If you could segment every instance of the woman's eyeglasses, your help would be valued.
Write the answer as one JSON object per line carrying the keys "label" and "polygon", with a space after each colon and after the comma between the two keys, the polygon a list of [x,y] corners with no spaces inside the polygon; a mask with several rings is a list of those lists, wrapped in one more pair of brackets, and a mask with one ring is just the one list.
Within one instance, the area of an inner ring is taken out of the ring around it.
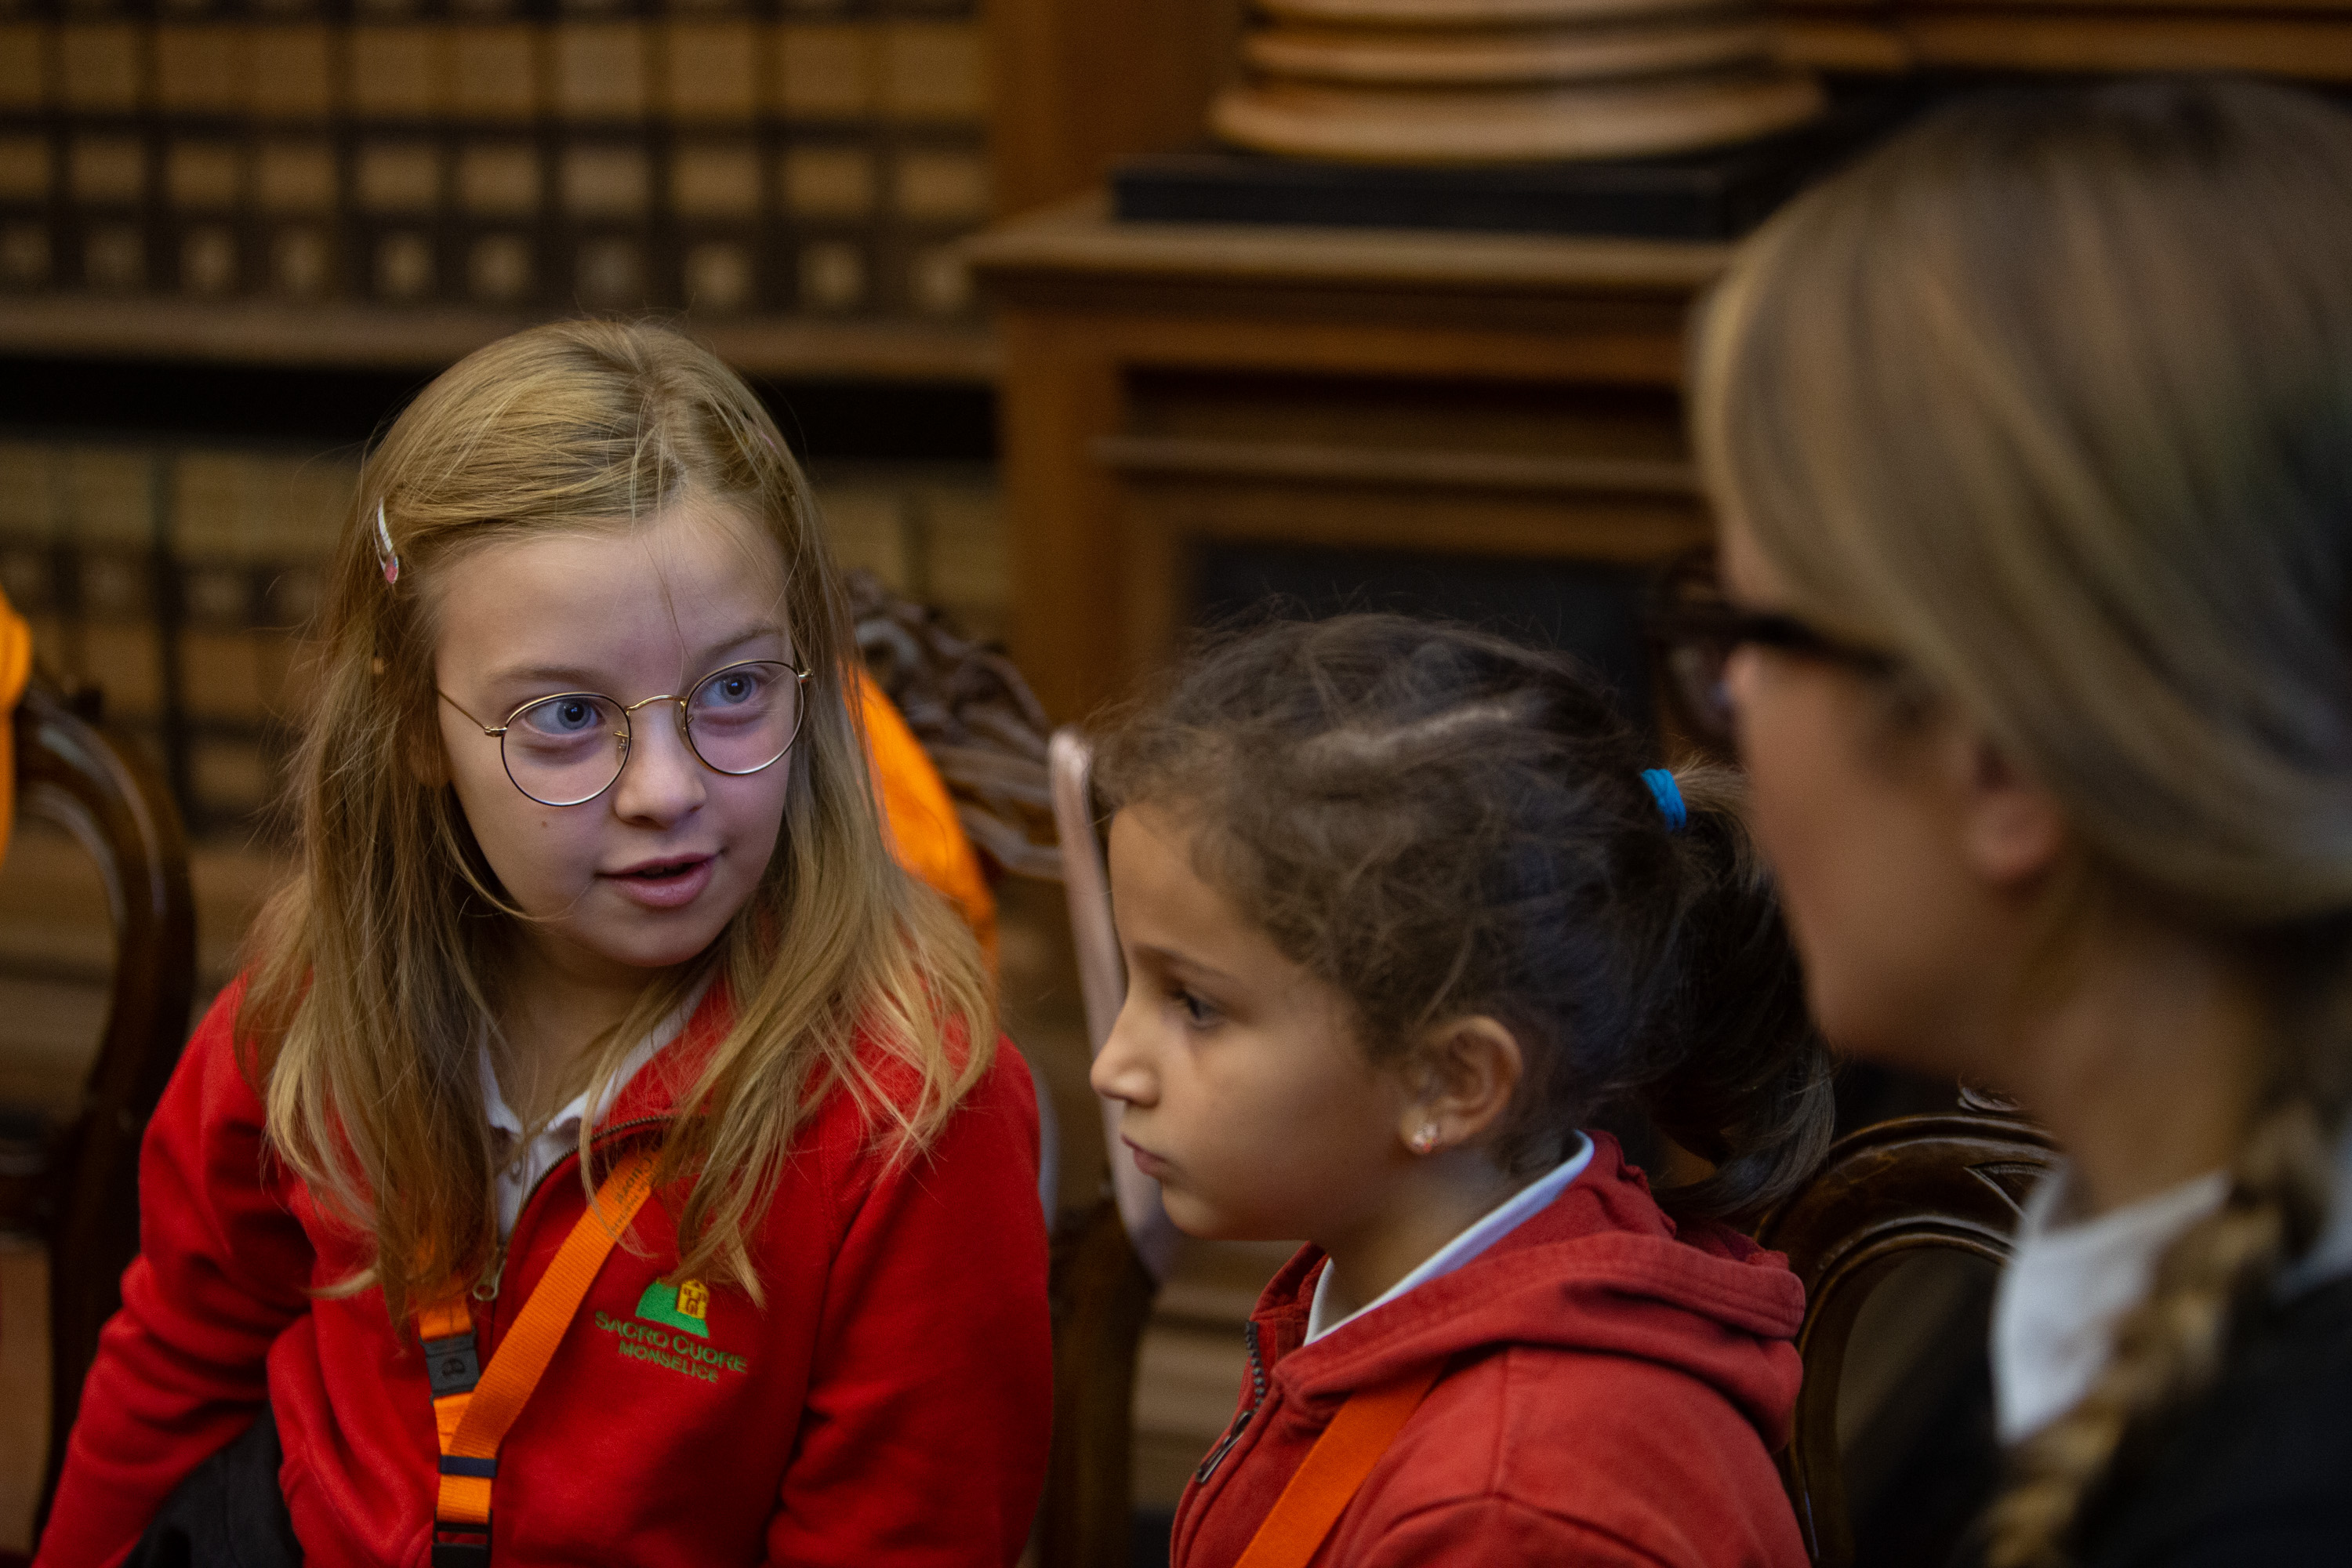
{"label": "woman's eyeglasses", "polygon": [[1746,610],[1724,599],[1710,551],[1678,562],[1662,583],[1650,615],[1649,634],[1666,672],[1668,691],[1693,739],[1727,748],[1735,740],[1735,712],[1724,680],[1732,652],[1746,643],[1841,665],[1874,677],[1894,674],[1901,665],[1892,655],[1839,639],[1789,614]]}
{"label": "woman's eyeglasses", "polygon": [[676,704],[681,734],[695,756],[712,771],[736,777],[758,773],[782,758],[796,737],[802,716],[801,693],[812,672],[779,662],[760,660],[729,665],[702,679],[684,696],[660,695],[626,704],[593,692],[566,692],[534,700],[513,710],[500,725],[487,725],[445,692],[438,694],[487,735],[499,739],[503,763],[512,784],[530,799],[552,807],[583,805],[601,795],[618,777],[631,749],[634,714],[656,704]]}

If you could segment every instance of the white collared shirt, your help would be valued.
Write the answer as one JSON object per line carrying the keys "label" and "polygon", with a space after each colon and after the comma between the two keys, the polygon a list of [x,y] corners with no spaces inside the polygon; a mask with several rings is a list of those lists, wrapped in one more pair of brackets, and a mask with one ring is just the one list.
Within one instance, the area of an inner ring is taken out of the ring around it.
{"label": "white collared shirt", "polygon": [[564,1157],[576,1152],[583,1119],[592,1126],[601,1121],[635,1075],[681,1032],[710,984],[707,976],[637,1044],[613,1075],[592,1113],[586,1089],[559,1110],[538,1134],[524,1142],[522,1121],[504,1098],[492,1066],[486,1039],[478,1049],[478,1068],[487,1119],[493,1131],[493,1158],[505,1160],[493,1175],[500,1240],[509,1237],[526,1198],[542,1176]]}
{"label": "white collared shirt", "polygon": [[[2017,1237],[2017,1249],[1999,1281],[1992,1317],[1991,1355],[1997,1429],[2001,1443],[2013,1444],[2038,1432],[2072,1408],[2088,1391],[2109,1360],[2116,1323],[2147,1294],[2158,1259],[2174,1239],[2219,1207],[2228,1194],[2228,1176],[2216,1171],[2085,1222],[2062,1226],[2052,1223],[2064,1205],[2069,1174],[2062,1164],[2029,1197]],[[2352,1270],[2352,1137],[2338,1144],[2334,1202],[2326,1226],[2307,1254],[2282,1276],[2279,1293],[2288,1296]]]}
{"label": "white collared shirt", "polygon": [[1592,1141],[1579,1132],[1579,1148],[1567,1159],[1473,1223],[1371,1303],[1333,1321],[1328,1302],[1331,1272],[1327,1263],[1316,1285],[1305,1342],[1310,1343],[1349,1322],[1380,1309],[1423,1284],[1461,1268],[1497,1243],[1513,1229],[1556,1199],[1586,1168],[1594,1153]]}

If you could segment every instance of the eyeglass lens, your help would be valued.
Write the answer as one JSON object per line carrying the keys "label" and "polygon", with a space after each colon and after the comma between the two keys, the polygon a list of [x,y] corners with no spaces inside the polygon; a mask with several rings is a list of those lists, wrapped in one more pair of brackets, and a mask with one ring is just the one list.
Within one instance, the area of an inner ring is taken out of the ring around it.
{"label": "eyeglass lens", "polygon": [[[615,780],[631,747],[633,715],[617,700],[596,693],[564,693],[530,704],[509,718],[501,743],[504,762],[511,781],[530,798],[551,805],[577,805],[597,796]],[[726,667],[698,682],[684,700],[684,738],[698,758],[714,771],[735,776],[755,773],[781,759],[795,737],[800,717],[800,683],[796,670],[780,662],[754,661]]]}
{"label": "eyeglass lens", "polygon": [[1727,746],[1734,734],[1735,718],[1723,677],[1735,642],[1719,624],[1727,611],[1711,548],[1687,553],[1672,564],[1657,585],[1651,610],[1654,638],[1663,661],[1671,702],[1693,740]]}
{"label": "eyeglass lens", "polygon": [[1735,717],[1724,678],[1731,647],[1727,643],[1711,637],[1671,644],[1664,655],[1675,691],[1685,719],[1704,740],[1728,742],[1735,732]]}

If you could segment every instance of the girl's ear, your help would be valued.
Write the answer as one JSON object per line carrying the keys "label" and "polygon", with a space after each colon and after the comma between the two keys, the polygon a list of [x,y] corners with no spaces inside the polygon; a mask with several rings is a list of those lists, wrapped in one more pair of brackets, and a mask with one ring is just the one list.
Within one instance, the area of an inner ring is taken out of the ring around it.
{"label": "girl's ear", "polygon": [[442,749],[435,740],[428,738],[421,743],[409,746],[407,759],[409,770],[417,782],[429,789],[437,788],[450,781]]}
{"label": "girl's ear", "polygon": [[1424,1036],[1413,1056],[1418,1095],[1401,1110],[1399,1137],[1418,1155],[1473,1144],[1507,1112],[1525,1073],[1525,1056],[1513,1032],[1495,1019],[1482,1015],[1455,1019],[1434,1027]]}
{"label": "girl's ear", "polygon": [[451,782],[445,742],[440,731],[436,714],[436,721],[411,730],[404,737],[402,749],[408,770],[416,781],[430,790]]}

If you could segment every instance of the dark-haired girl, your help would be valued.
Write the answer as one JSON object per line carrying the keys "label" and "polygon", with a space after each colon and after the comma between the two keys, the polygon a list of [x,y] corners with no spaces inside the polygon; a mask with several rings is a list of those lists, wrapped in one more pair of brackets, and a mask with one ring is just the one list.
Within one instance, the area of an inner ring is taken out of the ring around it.
{"label": "dark-haired girl", "polygon": [[[1182,1229],[1201,1237],[1312,1239],[1267,1287],[1250,1324],[1252,1365],[1232,1427],[1199,1467],[1176,1517],[1178,1568],[1461,1563],[1801,1565],[1805,1556],[1769,1456],[1783,1440],[1798,1382],[1801,1289],[1781,1262],[1718,1222],[1767,1203],[1800,1180],[1824,1143],[1830,1114],[1824,1063],[1803,1015],[1799,976],[1723,773],[1647,771],[1639,742],[1570,661],[1466,630],[1380,616],[1272,626],[1207,646],[1105,746],[1112,890],[1130,989],[1093,1082],[1123,1107],[1122,1133]],[[1657,1196],[1591,1117],[1629,1099],[1716,1166],[1708,1179]]]}

